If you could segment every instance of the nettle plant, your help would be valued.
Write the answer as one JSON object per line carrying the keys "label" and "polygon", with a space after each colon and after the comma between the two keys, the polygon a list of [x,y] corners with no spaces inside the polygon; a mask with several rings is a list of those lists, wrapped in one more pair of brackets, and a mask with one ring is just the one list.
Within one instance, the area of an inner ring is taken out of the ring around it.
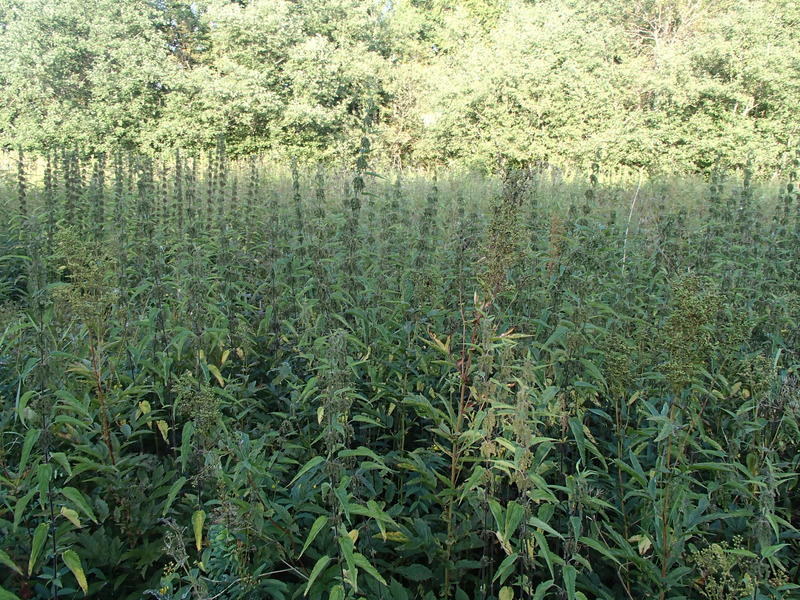
{"label": "nettle plant", "polygon": [[643,171],[613,174],[597,159],[585,175],[541,164],[489,176],[445,171],[375,174],[369,134],[353,151],[354,165],[275,163],[258,156],[238,160],[220,138],[211,150],[145,157],[121,150],[92,155],[77,148],[11,157],[16,176],[0,192],[0,204],[14,216],[0,227],[0,594],[13,599],[89,597],[154,598],[473,599],[785,599],[797,594],[798,534],[798,298],[794,179],[789,175],[778,196],[751,173],[716,173],[712,183],[649,179]]}

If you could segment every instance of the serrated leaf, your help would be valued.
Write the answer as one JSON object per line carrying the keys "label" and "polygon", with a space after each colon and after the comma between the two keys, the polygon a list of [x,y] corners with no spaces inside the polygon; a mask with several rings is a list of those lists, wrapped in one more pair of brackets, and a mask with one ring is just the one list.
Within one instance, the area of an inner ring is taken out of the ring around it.
{"label": "serrated leaf", "polygon": [[72,550],[67,550],[62,554],[62,558],[65,564],[70,570],[72,572],[85,595],[88,593],[88,584],[83,569],[80,558],[77,553]]}
{"label": "serrated leaf", "polygon": [[576,600],[576,581],[577,573],[575,567],[572,565],[565,565],[563,569],[563,579],[568,600]]}
{"label": "serrated leaf", "polygon": [[31,551],[28,564],[28,576],[32,576],[33,569],[46,542],[49,529],[49,523],[45,522],[41,522],[36,528],[33,535]]}

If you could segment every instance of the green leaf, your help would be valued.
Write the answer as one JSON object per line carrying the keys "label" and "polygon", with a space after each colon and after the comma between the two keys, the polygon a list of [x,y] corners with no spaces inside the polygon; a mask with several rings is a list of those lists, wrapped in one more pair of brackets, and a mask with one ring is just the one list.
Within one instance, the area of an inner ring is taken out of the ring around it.
{"label": "green leaf", "polygon": [[196,510],[191,517],[195,541],[196,548],[198,552],[202,549],[203,527],[206,516],[205,510]]}
{"label": "green leaf", "polygon": [[519,554],[515,552],[504,559],[496,571],[492,580],[493,582],[499,580],[500,585],[502,585],[510,574],[515,562],[519,556]]}
{"label": "green leaf", "polygon": [[510,587],[506,586],[500,589],[499,596],[499,600],[513,600],[514,596],[513,589]]}
{"label": "green leaf", "polygon": [[65,551],[62,555],[63,560],[65,564],[70,570],[72,572],[85,595],[88,593],[88,584],[83,569],[80,558],[77,553],[70,549]]}
{"label": "green leaf", "polygon": [[26,434],[23,444],[18,471],[18,476],[22,478],[28,461],[34,444],[38,441],[41,431],[40,429],[31,429]]}
{"label": "green leaf", "polygon": [[46,542],[49,529],[49,522],[43,522],[38,525],[33,534],[32,547],[28,565],[28,576],[32,575],[33,569]]}
{"label": "green leaf", "polygon": [[609,548],[597,540],[584,536],[579,538],[579,541],[588,546],[607,558],[619,565],[621,564],[618,559],[614,556]]}
{"label": "green leaf", "polygon": [[359,553],[355,553],[354,558],[355,564],[386,587],[387,584],[385,580],[368,560],[366,557]]}
{"label": "green leaf", "polygon": [[64,470],[68,476],[72,476],[72,470],[68,460],[64,452],[55,452],[50,455],[52,459],[60,465]]}
{"label": "green leaf", "polygon": [[318,577],[331,561],[331,557],[327,555],[323,555],[318,559],[313,568],[309,576],[307,584],[303,595],[307,596],[310,589],[313,584]]}
{"label": "green leaf", "polygon": [[49,484],[52,478],[52,466],[47,463],[40,463],[37,468],[37,476],[38,490],[40,502],[43,508],[45,508],[45,500],[48,495],[48,490]]}
{"label": "green leaf", "polygon": [[338,540],[341,555],[344,559],[347,566],[348,576],[355,592],[358,593],[357,577],[358,573],[356,567],[354,555],[354,539],[349,535],[341,535]]}
{"label": "green leaf", "polygon": [[17,501],[14,510],[14,523],[13,521],[14,530],[16,530],[18,526],[22,519],[23,514],[28,504],[35,494],[37,490],[33,489],[30,491]]}
{"label": "green leaf", "polygon": [[505,540],[510,540],[524,517],[525,510],[522,506],[514,501],[510,501],[507,505],[505,513],[504,536]]}
{"label": "green leaf", "polygon": [[529,517],[528,522],[529,525],[539,528],[563,540],[563,536],[560,534],[549,525],[543,521],[535,517]]}
{"label": "green leaf", "polygon": [[0,551],[0,564],[4,565],[9,568],[21,575],[23,574],[21,569],[12,561],[8,554],[1,550]]}
{"label": "green leaf", "polygon": [[531,600],[543,600],[548,589],[554,585],[554,580],[550,580],[545,582],[538,584],[536,589]]}
{"label": "green leaf", "polygon": [[186,472],[187,466],[191,453],[191,441],[194,430],[194,426],[192,421],[188,421],[184,426],[182,430],[180,456],[179,458],[181,467],[181,472]]}
{"label": "green leaf", "polygon": [[162,510],[162,516],[166,516],[166,515],[173,503],[177,495],[187,480],[186,477],[183,476],[174,482],[169,491],[164,506]]}
{"label": "green leaf", "polygon": [[406,578],[413,581],[418,582],[431,579],[433,575],[430,569],[422,564],[414,564],[395,568],[395,570]]}
{"label": "green leaf", "polygon": [[12,593],[0,586],[0,600],[22,600],[18,596]]}
{"label": "green leaf", "polygon": [[83,494],[73,487],[65,487],[61,489],[62,496],[64,496],[74,504],[91,520],[95,523],[99,523]]}
{"label": "green leaf", "polygon": [[576,600],[576,581],[577,573],[575,567],[572,565],[565,565],[563,569],[563,578],[568,600]]}
{"label": "green leaf", "polygon": [[328,600],[344,600],[345,596],[344,588],[341,584],[337,584],[331,589],[330,594]]}
{"label": "green leaf", "polygon": [[311,544],[318,534],[327,523],[329,519],[327,516],[323,515],[317,518],[312,525],[310,531],[308,535],[301,551],[298,558],[302,556],[309,546]]}
{"label": "green leaf", "polygon": [[312,469],[317,466],[325,460],[323,457],[318,455],[312,458],[303,466],[289,483],[290,486],[296,482],[299,478]]}

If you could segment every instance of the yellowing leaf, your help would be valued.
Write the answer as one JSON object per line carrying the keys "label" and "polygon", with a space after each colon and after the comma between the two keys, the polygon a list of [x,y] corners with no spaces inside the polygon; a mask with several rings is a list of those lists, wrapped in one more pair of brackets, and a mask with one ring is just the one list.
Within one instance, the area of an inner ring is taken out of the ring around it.
{"label": "yellowing leaf", "polygon": [[221,358],[220,365],[224,366],[227,361],[231,351],[226,349],[223,353]]}
{"label": "yellowing leaf", "polygon": [[357,529],[350,530],[347,535],[353,541],[354,545],[355,543],[358,539],[359,533]]}
{"label": "yellowing leaf", "polygon": [[150,413],[151,411],[151,406],[149,402],[145,400],[140,402],[139,403],[139,411],[142,415],[146,415]]}
{"label": "yellowing leaf", "polygon": [[209,371],[216,379],[221,387],[225,387],[225,382],[218,367],[212,364],[207,365]]}
{"label": "yellowing leaf", "polygon": [[195,540],[196,550],[200,551],[202,547],[203,529],[204,522],[207,514],[202,510],[196,510],[192,516],[192,523]]}
{"label": "yellowing leaf", "polygon": [[63,516],[77,527],[81,528],[78,512],[65,506],[62,506],[60,512],[61,515]]}
{"label": "yellowing leaf", "polygon": [[163,420],[158,420],[156,424],[157,424],[159,430],[165,442],[168,442],[168,437],[169,427],[167,423]]}
{"label": "yellowing leaf", "polygon": [[64,563],[70,570],[73,574],[84,593],[85,596],[88,591],[88,585],[85,574],[83,570],[80,558],[77,553],[72,550],[67,550],[62,555]]}
{"label": "yellowing leaf", "polygon": [[[400,543],[404,543],[408,541],[408,539],[402,532],[396,531],[387,531],[385,534],[385,540],[392,541]],[[378,533],[373,536],[375,538],[383,538],[384,536],[382,534]]]}
{"label": "yellowing leaf", "polygon": [[514,594],[512,588],[508,586],[504,586],[499,593],[499,600],[513,600]]}

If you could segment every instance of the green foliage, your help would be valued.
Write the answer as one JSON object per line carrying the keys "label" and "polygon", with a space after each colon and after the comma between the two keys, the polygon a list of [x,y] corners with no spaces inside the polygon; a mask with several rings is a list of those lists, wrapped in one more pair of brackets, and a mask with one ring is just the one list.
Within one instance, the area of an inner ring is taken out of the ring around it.
{"label": "green foliage", "polygon": [[605,164],[666,173],[710,172],[719,160],[727,168],[750,168],[769,175],[786,168],[785,149],[794,142],[800,75],[796,33],[800,12],[794,0],[632,0],[376,1],[339,0],[157,1],[70,0],[63,2],[1,0],[0,5],[0,142],[8,148],[108,150],[120,146],[152,153],[174,149],[209,150],[223,134],[233,156],[265,151],[286,158],[350,160],[366,114],[374,112],[374,163],[436,167],[454,165],[496,171],[499,158],[521,166],[544,163],[585,167],[601,153]]}
{"label": "green foliage", "polygon": [[573,175],[546,165],[522,170],[506,155],[499,178],[440,170],[432,177],[409,171],[384,176],[372,170],[374,124],[367,113],[348,169],[296,159],[291,166],[232,156],[220,137],[208,157],[184,152],[152,157],[112,151],[107,162],[72,150],[45,157],[25,154],[26,204],[21,207],[13,174],[0,196],[11,217],[0,225],[0,598],[370,598],[603,599],[780,599],[797,598],[800,383],[797,358],[799,301],[796,176],[777,187],[716,172],[710,192],[696,182],[642,178],[634,190],[624,174],[606,170],[598,156],[588,174]]}

